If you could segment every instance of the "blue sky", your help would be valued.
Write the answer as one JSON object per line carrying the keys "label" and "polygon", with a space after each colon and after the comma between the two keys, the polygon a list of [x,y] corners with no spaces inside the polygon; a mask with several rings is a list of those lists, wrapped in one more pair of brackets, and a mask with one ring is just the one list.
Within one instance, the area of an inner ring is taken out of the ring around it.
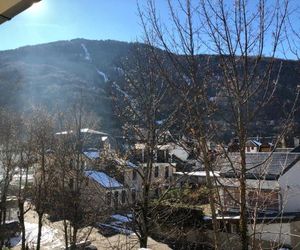
{"label": "blue sky", "polygon": [[[131,42],[132,41],[141,40],[142,34],[137,8],[137,1],[142,5],[146,0],[43,0],[17,16],[10,21],[0,25],[0,31],[1,37],[0,50],[12,49],[23,46],[50,42],[60,40],[68,40],[78,38],[82,38],[100,40],[104,40],[108,39]],[[156,0],[157,9],[158,9],[166,22],[168,22],[168,13],[165,0]],[[298,6],[297,0],[292,0],[293,7]],[[299,18],[294,19],[297,27]],[[232,4],[232,0],[227,2]],[[270,0],[271,3],[276,0]]]}
{"label": "blue sky", "polygon": [[137,14],[136,0],[43,0],[32,7],[28,9],[11,20],[0,26],[1,41],[0,46],[0,50],[11,49],[26,45],[30,45],[60,40],[67,40],[77,38],[83,38],[100,40],[101,39],[111,39],[125,41],[135,41],[140,37],[141,31]]}

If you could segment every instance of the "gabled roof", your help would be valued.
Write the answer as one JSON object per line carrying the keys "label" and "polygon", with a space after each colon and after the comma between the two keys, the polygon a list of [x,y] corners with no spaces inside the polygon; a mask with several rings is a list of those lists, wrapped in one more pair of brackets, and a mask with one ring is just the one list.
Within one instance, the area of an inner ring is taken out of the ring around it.
{"label": "gabled roof", "polygon": [[[175,175],[188,176],[203,177],[206,177],[206,171],[193,171],[189,172],[176,172],[172,173]],[[209,171],[209,175],[212,177],[219,177],[219,172],[217,171]]]}
{"label": "gabled roof", "polygon": [[246,145],[252,144],[253,145],[257,147],[259,147],[263,144],[256,140],[247,140]]}
{"label": "gabled roof", "polygon": [[95,150],[91,151],[86,151],[82,153],[89,159],[92,160],[96,160],[100,158],[100,155],[99,150]]}
{"label": "gabled roof", "polygon": [[[246,153],[247,174],[247,178],[252,179],[250,178],[261,179],[277,179],[286,172],[297,163],[300,159],[300,153],[275,152],[271,153],[272,152],[261,152],[259,153]],[[236,174],[232,168],[232,166],[228,160],[225,161],[221,170],[221,176],[232,178],[239,174],[240,166],[239,156],[236,152],[229,155],[229,156],[233,164]]]}
{"label": "gabled roof", "polygon": [[[93,134],[97,135],[108,136],[108,134],[100,131],[92,130],[94,129],[85,128],[81,128],[80,131],[81,133],[86,134]],[[72,134],[75,132],[72,130],[67,131],[57,132],[56,135],[63,135]]]}
{"label": "gabled roof", "polygon": [[92,129],[87,128],[83,128],[80,130],[82,134],[83,133],[95,134],[99,135],[108,136],[108,134],[103,132],[94,130]]}
{"label": "gabled roof", "polygon": [[115,179],[107,175],[106,173],[98,171],[85,171],[85,175],[99,184],[105,188],[121,188],[124,186],[121,184]]}
{"label": "gabled roof", "polygon": [[118,158],[116,158],[114,159],[116,163],[123,167],[129,167],[127,168],[137,169],[138,167],[138,166],[131,162],[127,160],[125,160]]}

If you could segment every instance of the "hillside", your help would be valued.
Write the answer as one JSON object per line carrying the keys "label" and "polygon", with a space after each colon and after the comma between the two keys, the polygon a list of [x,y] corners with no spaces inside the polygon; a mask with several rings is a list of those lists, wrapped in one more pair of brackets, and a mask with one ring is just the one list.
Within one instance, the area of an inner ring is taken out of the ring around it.
{"label": "hillside", "polygon": [[130,47],[130,44],[113,41],[92,41],[80,39],[68,41],[61,41],[52,43],[33,46],[28,46],[13,50],[0,52],[0,93],[0,106],[10,106],[17,109],[26,111],[30,110],[32,106],[41,104],[48,107],[50,111],[54,111],[58,109],[63,109],[77,102],[82,95],[86,109],[94,112],[101,117],[101,122],[104,130],[110,128],[113,122],[111,108],[110,97],[106,90],[109,75],[113,74],[115,62],[127,54]]}
{"label": "hillside", "polygon": [[[77,39],[69,41],[60,41],[47,44],[23,47],[18,49],[0,52],[0,106],[8,106],[18,110],[29,111],[33,105],[41,104],[47,106],[50,111],[66,108],[75,103],[82,97],[86,109],[94,112],[101,118],[102,128],[109,132],[114,131],[118,124],[114,117],[109,90],[111,82],[110,81],[119,70],[117,66],[122,58],[130,53],[133,43],[128,43],[108,40],[106,41],[94,41],[82,39]],[[265,112],[262,121],[262,126],[272,126],[280,121],[284,111],[282,108],[288,101],[293,99],[295,86],[300,83],[299,64],[294,61],[277,60],[276,64],[282,63],[282,70],[278,90],[272,104]],[[215,68],[218,64],[218,57],[214,56],[212,62]],[[199,60],[205,60],[205,55],[199,56]]]}

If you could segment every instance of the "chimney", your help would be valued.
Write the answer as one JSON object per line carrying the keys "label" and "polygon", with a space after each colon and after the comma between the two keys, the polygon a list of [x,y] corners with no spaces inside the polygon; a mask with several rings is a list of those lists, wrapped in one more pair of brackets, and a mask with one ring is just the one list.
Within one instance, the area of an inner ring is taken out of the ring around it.
{"label": "chimney", "polygon": [[286,148],[286,142],[284,137],[282,137],[281,142],[281,146],[282,148]]}

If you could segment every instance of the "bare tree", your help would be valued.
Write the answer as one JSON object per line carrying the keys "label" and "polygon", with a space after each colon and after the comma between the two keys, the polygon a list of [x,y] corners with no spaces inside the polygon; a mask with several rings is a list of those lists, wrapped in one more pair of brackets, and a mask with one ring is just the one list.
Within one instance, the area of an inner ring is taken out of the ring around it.
{"label": "bare tree", "polygon": [[52,163],[47,156],[51,152],[54,140],[54,125],[52,117],[43,109],[36,109],[31,118],[32,125],[31,132],[33,137],[32,142],[34,146],[34,156],[36,159],[36,163],[37,167],[35,175],[34,185],[33,189],[34,193],[33,201],[35,209],[38,215],[38,229],[37,242],[36,249],[40,249],[41,245],[41,238],[44,214],[45,214],[49,205],[49,199],[50,191],[47,186],[52,182],[54,177],[51,171]]}
{"label": "bare tree", "polygon": [[[250,128],[270,101],[274,95],[280,75],[281,69],[281,65],[275,64],[279,44],[282,40],[283,26],[288,13],[288,1],[268,3],[267,1],[257,1],[255,7],[251,8],[249,3],[245,1],[236,1],[234,5],[234,9],[226,5],[224,1],[202,1],[201,5],[205,21],[205,29],[211,41],[210,48],[220,55],[220,68],[222,75],[222,87],[219,94],[226,102],[225,107],[232,115],[230,120],[223,119],[228,122],[229,126],[235,133],[239,141],[240,167],[237,174],[239,179],[240,189],[239,201],[240,213],[240,226],[242,249],[248,249],[249,239],[247,232],[248,216],[246,204],[247,198],[246,194],[247,190],[246,181],[247,168],[246,163],[246,143]],[[264,59],[265,52],[268,56],[268,59]],[[267,48],[266,43],[272,44]]]}
{"label": "bare tree", "polygon": [[[135,198],[129,199],[135,204],[134,209],[135,227],[139,242],[141,247],[147,247],[148,238],[153,232],[153,227],[155,219],[150,217],[153,209],[152,199],[155,188],[155,169],[157,152],[165,142],[165,137],[169,129],[174,122],[176,110],[173,105],[165,105],[167,98],[172,103],[172,98],[168,91],[168,87],[158,74],[156,65],[151,54],[151,49],[146,46],[137,44],[133,50],[132,57],[128,58],[123,64],[123,69],[124,75],[121,75],[121,79],[113,83],[113,91],[118,100],[117,113],[123,123],[124,134],[131,145],[131,153],[126,152],[125,158],[128,160],[133,160],[138,166],[134,171],[141,181],[141,189],[136,191]],[[136,147],[135,143],[141,143],[143,152]],[[136,159],[138,151],[139,157]]]}
{"label": "bare tree", "polygon": [[[288,1],[281,2],[259,0],[251,3],[243,0],[228,2],[222,0],[182,1],[166,1],[169,11],[169,22],[165,24],[159,14],[154,1],[149,0],[145,6],[140,6],[140,12],[146,42],[153,47],[158,47],[164,50],[171,66],[167,67],[158,59],[154,60],[160,69],[160,74],[169,85],[176,89],[180,97],[180,104],[183,108],[182,117],[183,117],[185,134],[189,135],[195,142],[196,156],[203,164],[205,168],[209,193],[214,232],[214,247],[220,250],[220,239],[218,239],[218,224],[216,218],[216,205],[218,201],[213,191],[216,184],[215,178],[210,178],[209,171],[215,170],[214,156],[207,146],[210,139],[218,141],[220,137],[221,123],[216,121],[216,117],[226,124],[225,129],[232,131],[238,138],[239,142],[240,166],[238,170],[238,174],[240,189],[239,201],[240,215],[240,237],[244,249],[248,249],[249,239],[247,232],[248,215],[246,205],[246,165],[245,144],[250,130],[258,119],[261,112],[271,101],[275,93],[281,70],[281,64],[276,61],[279,46],[283,38],[283,28],[288,12]],[[198,54],[203,52],[216,54],[216,57],[202,57]],[[286,124],[291,121],[292,115],[288,115]],[[153,50],[154,58],[158,58],[155,48]],[[285,130],[288,126],[283,126]],[[264,58],[267,54],[268,58]]]}
{"label": "bare tree", "polygon": [[219,250],[218,225],[216,211],[216,200],[214,189],[214,180],[210,176],[210,172],[214,170],[213,165],[213,158],[209,146],[209,142],[212,138],[216,128],[213,120],[216,107],[214,103],[210,101],[209,84],[213,73],[210,67],[210,58],[206,59],[199,56],[202,47],[202,41],[200,38],[200,32],[201,24],[196,20],[198,16],[198,5],[193,5],[191,1],[166,1],[169,11],[172,27],[166,27],[160,19],[155,5],[155,1],[148,1],[144,8],[140,7],[140,15],[144,30],[146,43],[154,47],[162,48],[165,52],[165,56],[167,59],[167,64],[162,64],[158,57],[155,49],[152,49],[153,56],[159,68],[160,74],[168,85],[176,95],[176,104],[179,109],[178,115],[181,119],[178,123],[179,133],[190,139],[190,146],[188,147],[180,142],[177,142],[188,151],[194,154],[196,159],[202,163],[206,172],[209,195],[209,202],[212,214],[214,237],[214,247]]}
{"label": "bare tree", "polygon": [[[17,154],[18,146],[18,138],[20,134],[19,127],[19,119],[17,115],[5,109],[0,109],[0,125],[1,129],[0,136],[0,150],[1,178],[0,183],[1,187],[0,191],[1,195],[0,212],[0,228],[5,226],[7,217],[6,218],[7,210],[7,198],[9,194],[11,181],[18,163],[18,158]],[[5,232],[1,232],[0,243],[0,247],[4,247],[4,241],[6,236]]]}
{"label": "bare tree", "polygon": [[30,120],[23,117],[22,122],[21,129],[22,127],[22,132],[19,139],[19,146],[18,155],[19,159],[18,164],[18,168],[19,174],[17,195],[18,207],[18,217],[20,225],[22,238],[21,243],[22,250],[26,250],[26,241],[25,220],[25,216],[27,212],[31,209],[31,207],[28,202],[26,208],[26,203],[32,196],[32,187],[33,183],[32,176],[34,169],[34,164],[36,160],[34,153],[35,146],[33,142],[34,136],[31,130],[33,125]]}
{"label": "bare tree", "polygon": [[[86,190],[88,180],[85,174],[86,166],[86,159],[84,155],[84,151],[91,142],[92,138],[84,133],[83,127],[94,128],[98,123],[94,116],[84,111],[83,107],[80,103],[64,113],[60,112],[58,116],[58,131],[55,135],[55,148],[49,157],[53,164],[53,172],[57,181],[51,183],[50,187],[51,191],[51,203],[50,214],[58,219],[62,220],[65,243],[65,248],[75,249],[80,240],[87,241],[96,220],[100,218],[105,208],[103,195],[98,189],[93,190],[93,194],[87,194]],[[103,203],[92,202],[95,197],[103,198]]]}

